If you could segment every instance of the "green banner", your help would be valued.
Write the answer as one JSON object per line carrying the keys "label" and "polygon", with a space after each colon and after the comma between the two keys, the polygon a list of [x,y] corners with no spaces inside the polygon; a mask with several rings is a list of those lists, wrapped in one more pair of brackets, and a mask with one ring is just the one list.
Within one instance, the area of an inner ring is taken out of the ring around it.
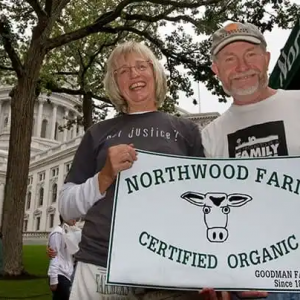
{"label": "green banner", "polygon": [[300,89],[300,35],[300,18],[296,24],[291,33],[284,47],[281,51],[281,54],[276,64],[270,77],[269,84],[272,88],[291,89]]}

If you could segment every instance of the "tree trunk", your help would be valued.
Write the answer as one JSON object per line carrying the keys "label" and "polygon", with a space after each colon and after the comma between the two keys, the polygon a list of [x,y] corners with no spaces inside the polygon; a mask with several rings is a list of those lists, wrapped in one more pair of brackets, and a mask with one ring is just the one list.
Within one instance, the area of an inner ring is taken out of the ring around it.
{"label": "tree trunk", "polygon": [[31,49],[31,53],[28,53],[28,64],[31,66],[26,68],[23,76],[19,79],[11,99],[11,125],[9,147],[8,163],[6,177],[3,217],[3,243],[4,265],[4,275],[9,276],[15,276],[22,275],[24,272],[22,261],[22,238],[25,202],[26,201],[27,181],[29,169],[32,130],[33,122],[34,106],[36,98],[35,92],[40,71],[45,54],[41,47],[38,46]]}
{"label": "tree trunk", "polygon": [[92,94],[89,92],[87,92],[83,97],[83,102],[82,106],[83,114],[83,122],[84,130],[86,131],[93,123],[93,117],[92,119],[93,111],[93,105]]}

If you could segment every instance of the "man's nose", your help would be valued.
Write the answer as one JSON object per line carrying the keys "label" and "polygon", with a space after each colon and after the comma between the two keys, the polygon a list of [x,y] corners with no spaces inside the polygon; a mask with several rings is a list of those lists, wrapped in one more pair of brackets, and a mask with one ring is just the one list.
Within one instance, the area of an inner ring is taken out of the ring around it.
{"label": "man's nose", "polygon": [[236,69],[239,72],[244,72],[248,70],[249,70],[249,66],[247,62],[246,62],[244,58],[238,58]]}

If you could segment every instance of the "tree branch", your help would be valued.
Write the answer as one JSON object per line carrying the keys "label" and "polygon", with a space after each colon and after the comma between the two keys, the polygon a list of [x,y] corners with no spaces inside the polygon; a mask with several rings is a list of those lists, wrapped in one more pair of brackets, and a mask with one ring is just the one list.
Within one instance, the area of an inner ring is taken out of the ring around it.
{"label": "tree branch", "polygon": [[51,16],[52,11],[52,7],[53,3],[52,0],[46,0],[45,5],[45,11],[49,17],[50,16]]}
{"label": "tree branch", "polygon": [[47,17],[47,15],[45,11],[43,10],[38,0],[26,0],[27,3],[31,6],[38,17],[39,19],[40,20],[46,17]]}
{"label": "tree branch", "polygon": [[104,32],[114,34],[123,33],[127,31],[127,32],[131,32],[140,36],[142,36],[151,42],[159,48],[162,53],[163,54],[167,57],[172,58],[188,65],[194,64],[195,63],[192,59],[188,58],[189,56],[184,53],[176,53],[164,47],[164,43],[160,40],[144,30],[142,31],[135,28],[131,26],[121,26],[117,27],[104,27],[101,32]]}
{"label": "tree branch", "polygon": [[153,23],[163,19],[169,14],[173,12],[177,8],[172,8],[174,7],[170,8],[164,12],[155,16],[149,16],[137,14],[132,14],[124,13],[122,14],[122,18],[126,20],[130,20],[145,21]]}
{"label": "tree branch", "polygon": [[0,69],[6,71],[14,71],[14,70],[12,67],[8,67],[0,65]]}
{"label": "tree branch", "polygon": [[124,0],[116,6],[115,10],[105,13],[92,24],[81,28],[72,32],[67,33],[57,37],[50,39],[47,44],[46,49],[48,51],[71,42],[101,31],[101,28],[107,24],[113,21],[120,16],[123,9],[128,5],[139,0]]}
{"label": "tree branch", "polygon": [[103,43],[99,48],[90,58],[88,63],[85,67],[83,74],[84,75],[88,69],[92,64],[96,58],[102,51],[105,48],[110,47],[115,45],[122,36],[122,32],[119,32],[116,38],[112,41],[107,43]]}
{"label": "tree branch", "polygon": [[[131,3],[140,2],[140,0],[124,0],[119,3],[113,11],[105,13],[97,19],[94,23],[76,30],[48,40],[46,50],[49,51],[55,48],[66,44],[72,41],[74,41],[98,32],[102,32],[103,27],[113,21],[117,18],[121,16],[122,10]],[[149,3],[158,4],[164,6],[168,6],[172,5],[176,8],[195,8],[199,7],[203,5],[210,5],[215,4],[219,2],[223,2],[225,0],[198,0],[190,3],[186,3],[186,1],[179,2],[172,0],[163,0],[165,1],[157,0],[148,0]]]}
{"label": "tree branch", "polygon": [[[97,105],[93,104],[93,107],[97,109],[101,110],[105,108],[110,108],[115,107],[111,104],[104,103],[106,104]],[[94,95],[93,98],[97,99],[95,98],[97,97],[99,97]]]}
{"label": "tree branch", "polygon": [[192,9],[193,8],[197,8],[201,6],[204,6],[216,4],[223,1],[224,0],[199,0],[189,3],[186,2],[188,1],[182,1],[166,0],[160,1],[162,0],[147,0],[147,2],[155,4],[159,4],[163,6],[172,6],[175,8],[188,8]]}
{"label": "tree branch", "polygon": [[181,62],[187,64],[195,64],[193,63],[195,62],[182,52],[180,53],[175,53],[171,51],[164,47],[164,43],[160,40],[155,37],[151,34],[145,31],[142,31],[132,27],[118,26],[120,27],[113,27],[115,28],[109,27],[104,27],[102,31],[104,31],[108,33],[117,34],[115,33],[126,31],[134,33],[145,38],[158,47],[163,54],[167,57],[179,60]]}
{"label": "tree branch", "polygon": [[199,24],[196,20],[191,17],[187,15],[180,15],[172,17],[170,17],[167,15],[176,9],[174,8],[173,8],[169,10],[170,12],[163,13],[159,15],[151,17],[151,16],[135,14],[132,15],[128,14],[124,14],[124,19],[129,20],[135,20],[144,21],[152,23],[156,22],[160,20],[164,20],[172,22],[183,21],[190,23],[197,27]]}
{"label": "tree branch", "polygon": [[59,72],[55,72],[54,75],[68,75],[72,76],[70,75],[77,76],[78,74],[78,72],[73,71],[75,72],[67,71],[57,71]]}
{"label": "tree branch", "polygon": [[8,55],[11,61],[13,69],[16,73],[18,78],[21,78],[23,73],[23,66],[20,59],[13,46],[12,39],[12,34],[10,31],[10,26],[5,17],[1,16],[0,19],[0,36],[1,36],[4,48]]}
{"label": "tree branch", "polygon": [[[107,103],[105,104],[110,104],[111,106],[109,107],[113,107],[113,105],[112,105],[110,100],[108,98],[100,96],[98,96],[92,93],[92,98],[93,98],[100,101]],[[108,107],[107,105],[106,107]]]}
{"label": "tree branch", "polygon": [[[54,83],[52,82],[47,82],[45,87],[54,93],[62,93],[72,95],[83,95],[87,94],[87,92],[80,88],[80,89],[75,90],[67,88],[59,87]],[[94,99],[102,101],[108,104],[111,104],[111,101],[107,98],[95,95],[96,94],[91,93],[92,97]]]}
{"label": "tree branch", "polygon": [[54,93],[63,93],[71,95],[83,95],[84,93],[85,92],[81,89],[74,90],[67,88],[59,87],[52,83],[47,82],[46,84],[46,88],[50,90]]}

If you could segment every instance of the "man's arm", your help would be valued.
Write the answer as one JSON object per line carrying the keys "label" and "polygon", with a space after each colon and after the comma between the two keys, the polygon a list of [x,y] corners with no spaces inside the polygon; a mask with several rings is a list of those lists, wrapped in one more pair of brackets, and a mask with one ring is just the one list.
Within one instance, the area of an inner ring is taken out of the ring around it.
{"label": "man's arm", "polygon": [[[54,286],[58,284],[58,279],[59,265],[58,256],[56,255],[55,257],[50,260],[48,271],[48,275],[50,278],[50,286]],[[58,232],[51,234],[50,238],[49,239],[49,247],[58,253],[60,250],[61,245],[62,241],[62,234]]]}

